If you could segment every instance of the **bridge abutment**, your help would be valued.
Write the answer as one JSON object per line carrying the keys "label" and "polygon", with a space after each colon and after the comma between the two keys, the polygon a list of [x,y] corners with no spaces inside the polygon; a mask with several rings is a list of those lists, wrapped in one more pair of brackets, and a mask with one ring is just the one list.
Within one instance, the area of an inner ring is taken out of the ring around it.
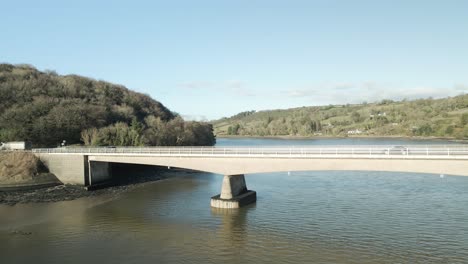
{"label": "bridge abutment", "polygon": [[247,189],[244,174],[238,175],[226,175],[224,176],[220,195],[212,196],[211,201],[211,206],[218,208],[239,208],[245,205],[252,203],[256,201],[256,192]]}
{"label": "bridge abutment", "polygon": [[83,154],[63,154],[63,155],[43,153],[34,153],[39,158],[49,170],[52,173],[63,183],[65,184],[84,185],[88,185],[88,171],[88,156]]}

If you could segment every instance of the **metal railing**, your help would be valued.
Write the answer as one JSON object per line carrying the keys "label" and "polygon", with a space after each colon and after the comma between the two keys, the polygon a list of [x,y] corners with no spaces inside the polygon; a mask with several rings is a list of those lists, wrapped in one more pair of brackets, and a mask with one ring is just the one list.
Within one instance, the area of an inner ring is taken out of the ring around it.
{"label": "metal railing", "polygon": [[207,156],[214,157],[275,157],[294,158],[347,157],[364,157],[393,158],[418,157],[445,158],[449,157],[458,158],[468,158],[468,145],[430,145],[424,146],[420,145],[402,146],[369,146],[364,145],[360,146],[332,146],[303,146],[281,147],[275,146],[263,147],[114,147],[100,147],[90,148],[74,147],[52,148],[33,149],[32,153],[71,154],[92,154],[115,155],[145,155],[158,156],[203,157]]}

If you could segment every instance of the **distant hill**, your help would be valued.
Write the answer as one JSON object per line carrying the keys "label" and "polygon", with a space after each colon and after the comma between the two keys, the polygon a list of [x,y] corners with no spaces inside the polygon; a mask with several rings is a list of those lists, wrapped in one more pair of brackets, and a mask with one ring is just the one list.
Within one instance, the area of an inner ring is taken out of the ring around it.
{"label": "distant hill", "polygon": [[351,135],[374,136],[413,136],[459,138],[468,138],[468,94],[442,99],[423,99],[411,101],[398,101],[384,100],[378,103],[347,105],[336,105],[309,107],[303,107],[283,110],[257,111],[243,112],[229,118],[223,118],[213,122],[215,132],[218,136],[229,135],[252,136],[347,136]]}
{"label": "distant hill", "polygon": [[0,64],[0,141],[8,141],[25,140],[30,141],[36,146],[55,146],[64,140],[69,144],[106,145],[124,145],[128,146],[151,145],[213,145],[216,141],[210,124],[196,122],[186,122],[179,116],[172,112],[159,102],[146,95],[129,90],[123,86],[74,75],[61,76],[52,71],[42,72],[29,65],[20,65]]}

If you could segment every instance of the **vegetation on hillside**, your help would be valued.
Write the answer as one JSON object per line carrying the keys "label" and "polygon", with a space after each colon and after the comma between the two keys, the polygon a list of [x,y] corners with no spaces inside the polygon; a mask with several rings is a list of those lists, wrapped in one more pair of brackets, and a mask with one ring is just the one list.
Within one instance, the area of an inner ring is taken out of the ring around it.
{"label": "vegetation on hillside", "polygon": [[31,153],[25,152],[0,152],[0,184],[10,184],[31,183],[36,181],[40,182],[42,180],[52,181],[57,179],[54,176],[49,174],[47,169],[39,159],[39,158]]}
{"label": "vegetation on hillside", "polygon": [[98,146],[112,145],[127,146],[156,145],[160,146],[173,145],[214,145],[215,139],[211,124],[196,122],[185,122],[181,117],[167,109],[164,105],[146,95],[131,91],[122,86],[75,75],[61,76],[52,71],[41,72],[29,65],[20,65],[0,64],[0,141],[31,141],[34,146],[56,146],[65,139],[68,144],[82,144]]}
{"label": "vegetation on hillside", "polygon": [[304,107],[284,110],[256,111],[243,112],[229,118],[224,118],[213,122],[216,135],[267,136],[341,136],[356,135],[379,136],[410,136],[468,138],[468,94],[458,96],[441,99],[423,99],[411,101],[404,100],[396,102],[389,100],[385,100],[378,103],[366,103],[355,105],[335,105],[311,107]]}

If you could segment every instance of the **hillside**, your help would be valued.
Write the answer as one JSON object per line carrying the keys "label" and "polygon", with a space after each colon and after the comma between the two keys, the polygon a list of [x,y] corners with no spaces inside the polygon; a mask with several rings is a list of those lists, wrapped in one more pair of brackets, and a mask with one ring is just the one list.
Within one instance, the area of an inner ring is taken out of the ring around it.
{"label": "hillside", "polygon": [[39,184],[47,182],[59,182],[54,175],[50,174],[47,169],[38,158],[31,153],[25,152],[0,152],[0,185],[11,184]]}
{"label": "hillside", "polygon": [[229,118],[224,118],[213,122],[215,134],[219,136],[228,135],[253,136],[345,136],[353,135],[366,136],[413,136],[459,138],[468,138],[468,94],[442,99],[425,99],[410,101],[402,101],[396,102],[389,100],[376,103],[353,105],[335,105],[297,108],[282,110],[261,111],[257,112],[253,111],[243,112]]}
{"label": "hillside", "polygon": [[123,86],[74,75],[61,76],[52,71],[42,72],[29,65],[20,65],[0,64],[0,141],[31,141],[34,146],[56,146],[65,139],[68,144],[140,146],[145,145],[212,145],[216,142],[210,124],[195,122],[186,122],[179,116],[172,112],[159,102],[146,95],[131,91]]}

